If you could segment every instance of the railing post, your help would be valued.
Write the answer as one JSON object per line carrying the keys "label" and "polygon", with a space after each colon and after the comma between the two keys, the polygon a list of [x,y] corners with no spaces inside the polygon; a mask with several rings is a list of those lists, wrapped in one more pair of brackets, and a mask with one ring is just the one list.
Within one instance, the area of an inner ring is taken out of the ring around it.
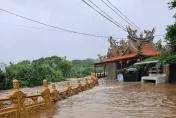
{"label": "railing post", "polygon": [[91,77],[91,83],[90,81],[91,88],[93,88],[95,83],[95,82],[92,76]]}
{"label": "railing post", "polygon": [[[95,73],[91,73],[91,78],[90,82],[88,78],[85,78],[84,80],[84,84],[82,85],[80,80],[77,81],[77,86],[73,88],[70,86],[70,82],[68,80],[66,83],[66,90],[60,92],[56,90],[56,85],[54,84],[52,84],[52,88],[50,92],[50,88],[49,90],[48,85],[47,80],[43,80],[43,88],[41,92],[37,94],[29,94],[27,95],[20,91],[19,82],[18,80],[13,80],[13,89],[14,89],[12,93],[8,95],[8,97],[2,99],[1,101],[3,102],[11,100],[11,103],[13,108],[2,108],[2,113],[0,113],[0,118],[3,117],[23,118],[27,118],[29,114],[30,115],[33,114],[40,110],[42,110],[49,107],[54,103],[52,102],[56,102],[61,99],[59,97],[63,96],[65,99],[64,95],[69,95],[69,96],[74,94],[85,90],[85,89],[94,87],[98,79],[97,78]],[[30,99],[28,98],[32,99],[33,102],[34,103],[25,105],[25,98]],[[42,102],[38,102],[39,95],[40,96],[42,96],[43,100]],[[1,102],[0,105],[2,104]]]}
{"label": "railing post", "polygon": [[14,89],[12,93],[7,96],[11,99],[12,103],[12,106],[17,109],[17,114],[16,118],[26,118],[27,116],[26,107],[25,109],[24,101],[24,97],[27,95],[25,94],[21,91],[19,89],[19,81],[17,80],[13,80],[13,89]]}
{"label": "railing post", "polygon": [[91,76],[94,80],[95,85],[98,85],[98,78],[94,75]]}
{"label": "railing post", "polygon": [[89,89],[89,87],[88,78],[85,78],[84,81],[85,85],[85,89]]}
{"label": "railing post", "polygon": [[56,90],[56,86],[54,82],[52,85],[51,94],[51,98],[53,102],[57,102],[59,99],[59,91]]}
{"label": "railing post", "polygon": [[82,86],[80,80],[77,81],[77,86],[78,92],[81,92],[82,90]]}
{"label": "railing post", "polygon": [[68,96],[71,96],[72,94],[72,89],[70,85],[70,82],[68,80],[66,83],[66,89],[68,92]]}
{"label": "railing post", "polygon": [[47,80],[43,80],[43,90],[41,92],[43,98],[47,108],[50,106],[51,106],[51,102],[50,91],[48,87],[48,85]]}

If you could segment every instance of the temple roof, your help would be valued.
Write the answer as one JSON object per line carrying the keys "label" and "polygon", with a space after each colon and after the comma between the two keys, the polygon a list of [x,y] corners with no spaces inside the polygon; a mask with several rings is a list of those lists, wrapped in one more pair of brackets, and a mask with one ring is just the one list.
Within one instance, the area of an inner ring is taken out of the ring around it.
{"label": "temple roof", "polygon": [[107,63],[110,62],[123,60],[133,58],[139,55],[137,54],[139,53],[133,53],[135,54],[130,54],[122,56],[117,57],[109,58],[103,60],[98,63],[95,64],[103,63]]}
{"label": "temple roof", "polygon": [[147,56],[152,56],[156,54],[160,54],[160,52],[155,49],[154,48],[151,44],[145,44],[147,45],[143,45],[142,48],[142,53],[140,54]]}
{"label": "temple roof", "polygon": [[[148,56],[153,56],[160,53],[157,48],[153,41],[154,36],[153,35],[155,31],[155,29],[154,27],[151,31],[149,30],[144,30],[145,35],[146,34],[144,38],[142,34],[139,35],[141,36],[137,36],[137,30],[133,30],[129,27],[127,27],[128,36],[127,36],[129,40],[126,41],[122,40],[121,40],[118,42],[110,37],[108,40],[110,44],[110,48],[109,46],[107,56],[108,57],[101,59],[99,63],[103,63],[115,61],[126,60],[133,58],[137,58],[139,55]],[[105,57],[104,55],[103,57]]]}

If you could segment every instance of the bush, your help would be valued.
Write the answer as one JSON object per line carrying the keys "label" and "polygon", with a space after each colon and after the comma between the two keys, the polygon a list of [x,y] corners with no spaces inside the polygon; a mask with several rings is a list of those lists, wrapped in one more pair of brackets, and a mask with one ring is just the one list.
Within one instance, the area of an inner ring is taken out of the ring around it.
{"label": "bush", "polygon": [[55,75],[56,76],[52,77],[52,82],[59,82],[64,80],[66,80],[62,78],[62,72],[59,70],[58,69],[55,73]]}
{"label": "bush", "polygon": [[[16,79],[19,80],[20,84],[20,87],[28,86],[29,87],[42,85],[42,81],[45,79],[48,80],[49,84],[51,82],[57,82],[62,81],[69,77],[74,77],[78,78],[88,76],[93,70],[93,68],[94,60],[90,59],[75,61],[69,62],[71,61],[66,60],[66,57],[60,58],[62,57],[52,56],[50,57],[42,58],[35,60],[31,61],[33,62],[26,60],[22,61],[16,64],[10,63],[10,65],[6,68],[5,79],[5,84],[7,88],[12,88],[12,80]],[[0,71],[0,78],[2,74]]]}
{"label": "bush", "polygon": [[[73,60],[72,63],[73,69],[72,67],[71,73],[72,77],[80,78],[83,77],[90,75],[90,73],[94,71],[93,69],[95,60],[91,59],[86,59],[84,60]],[[98,70],[101,71],[101,69]]]}
{"label": "bush", "polygon": [[170,63],[168,64],[176,63],[176,54],[174,53],[170,54],[164,59],[165,64],[166,63]]}

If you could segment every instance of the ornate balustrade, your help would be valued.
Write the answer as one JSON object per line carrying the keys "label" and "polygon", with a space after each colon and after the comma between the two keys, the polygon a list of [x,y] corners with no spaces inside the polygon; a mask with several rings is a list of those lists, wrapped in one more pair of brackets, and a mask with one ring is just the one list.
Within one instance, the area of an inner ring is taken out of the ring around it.
{"label": "ornate balustrade", "polygon": [[96,73],[97,78],[102,78],[107,77],[107,76],[106,72],[102,73]]}
{"label": "ornate balustrade", "polygon": [[7,97],[1,98],[0,99],[0,118],[26,118],[31,115],[37,113],[35,112],[41,111],[48,108],[52,105],[63,99],[65,99],[80,92],[90,89],[97,85],[98,85],[98,80],[94,73],[91,73],[90,79],[86,78],[85,78],[83,83],[81,85],[81,81],[79,80],[77,80],[77,84],[76,85],[71,87],[70,82],[69,80],[68,82],[67,80],[65,89],[58,91],[56,88],[56,84],[54,83],[52,84],[52,88],[50,89],[49,90],[47,80],[43,80],[43,89],[39,93],[31,94],[26,94],[21,91],[20,90],[19,85],[19,81],[17,80],[13,80],[13,91]]}

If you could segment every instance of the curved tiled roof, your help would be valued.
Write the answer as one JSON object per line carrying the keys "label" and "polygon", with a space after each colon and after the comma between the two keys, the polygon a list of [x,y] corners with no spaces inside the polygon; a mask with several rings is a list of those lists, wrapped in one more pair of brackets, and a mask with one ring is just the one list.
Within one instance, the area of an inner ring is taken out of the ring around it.
{"label": "curved tiled roof", "polygon": [[131,50],[135,52],[136,53],[138,53],[138,50],[137,50],[131,46],[128,46],[125,51],[124,51],[122,55],[126,55],[124,54],[128,51],[126,50]]}
{"label": "curved tiled roof", "polygon": [[[137,57],[139,54],[138,50],[137,50],[131,46],[128,46],[128,47],[121,56],[119,56],[108,58],[99,62],[100,63],[95,63],[97,64],[106,63],[116,61],[120,61],[125,59],[129,59]],[[157,51],[152,45],[153,44],[144,44],[146,45],[142,45],[142,55],[147,56],[154,56],[155,54],[159,54],[161,53]],[[125,54],[127,50],[131,50],[135,52],[131,54]]]}
{"label": "curved tiled roof", "polygon": [[142,48],[142,55],[148,56],[152,56],[156,54],[157,54],[161,53],[159,52],[150,44],[145,44],[147,45],[143,45]]}
{"label": "curved tiled roof", "polygon": [[[154,27],[151,32],[151,37],[141,38],[143,39],[139,38],[138,38],[134,40],[135,37],[133,37],[133,39],[129,37],[129,40],[127,44],[126,42],[124,46],[124,43],[120,43],[120,49],[118,45],[113,43],[114,42],[110,42],[111,44],[111,49],[112,47],[112,43],[113,45],[113,46],[118,48],[116,50],[118,51],[120,55],[116,54],[116,52],[108,51],[109,54],[107,59],[102,60],[98,63],[95,64],[97,64],[106,63],[116,61],[126,60],[134,58],[138,58],[139,55],[148,56],[153,56],[157,54],[161,54],[160,53],[155,46],[153,42],[153,34],[155,30]],[[128,29],[130,30],[129,35],[130,36],[132,32],[135,32],[135,30]],[[142,46],[141,47],[140,53],[138,47],[138,46]],[[149,33],[150,32],[146,30],[146,32],[147,32]],[[115,50],[114,48],[112,49]],[[122,48],[124,49],[121,49]]]}
{"label": "curved tiled roof", "polygon": [[[107,59],[103,60],[100,62],[98,63],[104,63],[116,61],[121,61],[119,60],[126,59],[133,58],[139,55],[137,54],[139,53],[132,53],[134,54],[123,55],[125,56],[114,57]],[[96,64],[98,64],[97,62]]]}

